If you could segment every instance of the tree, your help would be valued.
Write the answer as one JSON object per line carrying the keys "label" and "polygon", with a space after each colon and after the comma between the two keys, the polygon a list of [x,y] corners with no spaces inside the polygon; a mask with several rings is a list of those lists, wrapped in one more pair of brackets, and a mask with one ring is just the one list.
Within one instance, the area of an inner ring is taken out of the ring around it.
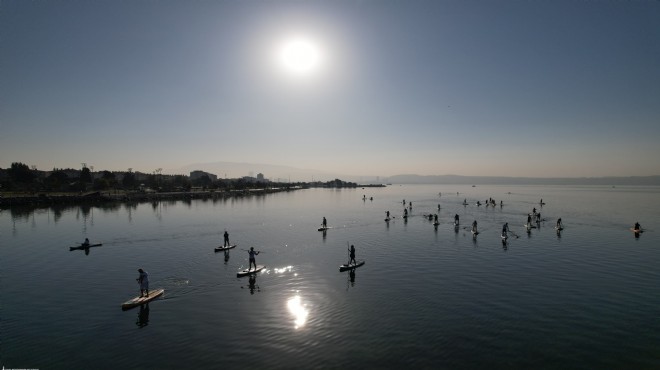
{"label": "tree", "polygon": [[117,182],[115,175],[115,174],[109,171],[102,171],[102,174],[101,179],[105,180],[110,188],[116,186]]}
{"label": "tree", "polygon": [[122,185],[127,188],[133,188],[135,187],[137,183],[136,178],[134,173],[129,171],[124,174],[122,181]]}
{"label": "tree", "polygon": [[85,167],[81,170],[80,177],[80,182],[83,183],[90,183],[92,182],[92,178],[90,169],[86,167]]}
{"label": "tree", "polygon": [[95,179],[93,185],[94,190],[105,190],[109,188],[110,187],[109,182],[107,179],[103,178],[97,178],[99,179]]}
{"label": "tree", "polygon": [[34,180],[35,176],[34,174],[27,165],[20,162],[13,162],[9,170],[9,174],[11,179],[16,183],[29,184]]}
{"label": "tree", "polygon": [[54,191],[57,190],[65,190],[69,182],[67,174],[63,171],[59,170],[55,170],[46,178],[44,184],[48,190]]}

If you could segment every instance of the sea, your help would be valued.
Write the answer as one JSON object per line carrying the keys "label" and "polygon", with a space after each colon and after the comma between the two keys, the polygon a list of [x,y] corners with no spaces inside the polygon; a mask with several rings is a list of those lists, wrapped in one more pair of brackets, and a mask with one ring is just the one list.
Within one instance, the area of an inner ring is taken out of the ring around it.
{"label": "sea", "polygon": [[[329,189],[316,188],[268,194],[203,200],[1,209],[0,214],[0,365],[5,369],[368,369],[660,369],[660,187],[607,186],[433,185],[393,185],[381,188]],[[151,288],[165,288],[165,295],[141,307],[122,311],[121,304],[139,294],[138,268],[148,271]],[[267,267],[252,277],[237,277],[237,272],[248,266],[248,248],[260,251],[255,261]],[[355,245],[357,259],[367,262],[353,271],[340,272],[338,267],[348,261],[348,245]],[[215,252],[226,230],[237,247],[227,252]],[[69,250],[87,238],[103,246],[80,250]],[[529,229],[524,226],[531,212],[541,213],[541,222]],[[505,243],[500,236],[505,222],[511,231]],[[645,232],[636,234],[630,228],[638,221]],[[330,230],[317,231],[324,216]],[[434,226],[427,216],[438,214],[439,225]],[[479,235],[471,234],[472,221],[477,221]],[[555,230],[557,218],[562,218],[564,230]],[[484,206],[488,199],[495,199],[496,206]],[[404,201],[409,217],[404,220]],[[456,214],[461,224],[453,226]]]}

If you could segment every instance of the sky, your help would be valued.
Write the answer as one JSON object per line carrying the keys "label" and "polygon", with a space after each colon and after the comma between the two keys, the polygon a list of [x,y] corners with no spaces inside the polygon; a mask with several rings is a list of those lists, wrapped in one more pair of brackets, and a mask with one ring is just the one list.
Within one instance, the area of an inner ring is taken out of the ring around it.
{"label": "sky", "polygon": [[[307,0],[223,0],[45,1],[1,0],[0,5],[0,168],[19,161],[42,170],[80,168],[82,162],[97,169],[175,172],[190,163],[233,162],[286,166],[350,175],[392,176],[396,174],[549,177],[643,176],[660,175],[660,1],[384,0],[321,1]],[[265,173],[266,177],[287,175]]]}

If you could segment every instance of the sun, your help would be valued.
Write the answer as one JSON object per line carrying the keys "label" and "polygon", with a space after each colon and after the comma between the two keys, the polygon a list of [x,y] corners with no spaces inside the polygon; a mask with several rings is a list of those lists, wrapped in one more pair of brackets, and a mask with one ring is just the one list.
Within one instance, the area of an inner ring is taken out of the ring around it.
{"label": "sun", "polygon": [[302,37],[294,37],[283,42],[278,53],[278,61],[285,71],[293,75],[300,76],[307,76],[316,73],[320,68],[322,60],[322,56],[321,51],[317,43],[308,38]]}

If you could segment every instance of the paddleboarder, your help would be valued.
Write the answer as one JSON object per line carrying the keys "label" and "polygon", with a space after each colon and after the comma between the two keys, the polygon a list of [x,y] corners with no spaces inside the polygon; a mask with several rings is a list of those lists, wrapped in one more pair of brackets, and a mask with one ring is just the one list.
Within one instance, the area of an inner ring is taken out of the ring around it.
{"label": "paddleboarder", "polygon": [[322,223],[322,227],[325,228],[327,228],[327,221],[325,217],[323,217]]}
{"label": "paddleboarder", "polygon": [[229,235],[227,231],[225,229],[224,236],[224,245],[225,247],[230,245],[229,239]]}
{"label": "paddleboarder", "polygon": [[473,233],[477,233],[477,222],[475,219],[474,222],[472,224],[472,231]]}
{"label": "paddleboarder", "polygon": [[351,263],[351,261],[354,265],[356,264],[355,253],[355,248],[352,244],[349,250],[349,254],[350,258],[348,264],[349,266]]}
{"label": "paddleboarder", "polygon": [[504,235],[509,231],[508,224],[509,223],[505,223],[503,226],[502,230],[502,234]]}
{"label": "paddleboarder", "polygon": [[559,229],[563,228],[562,219],[560,218],[557,219],[556,228]]}
{"label": "paddleboarder", "polygon": [[525,226],[530,227],[531,225],[531,214],[528,214],[527,223],[527,225]]}
{"label": "paddleboarder", "polygon": [[404,218],[407,218],[408,216],[408,210],[404,208]]}
{"label": "paddleboarder", "polygon": [[87,238],[85,238],[85,240],[82,244],[81,246],[86,247],[90,245],[89,239]]}
{"label": "paddleboarder", "polygon": [[[257,269],[257,265],[256,263],[255,256],[259,254],[260,252],[261,251],[256,251],[255,252],[254,247],[250,247],[250,250],[248,251],[249,255],[249,266],[248,271],[250,270],[252,265],[254,264],[255,271]],[[325,217],[324,220],[325,222]]]}
{"label": "paddleboarder", "polygon": [[639,232],[641,230],[641,226],[640,226],[639,222],[636,222],[634,226],[634,231]]}
{"label": "paddleboarder", "polygon": [[386,218],[389,219],[390,217],[390,211],[386,211]]}
{"label": "paddleboarder", "polygon": [[149,291],[149,284],[148,273],[141,268],[139,270],[138,268],[139,276],[136,280],[140,286],[140,297],[148,297]]}
{"label": "paddleboarder", "polygon": [[459,223],[459,215],[457,214],[456,213],[454,218],[455,222],[455,225],[458,225]]}

